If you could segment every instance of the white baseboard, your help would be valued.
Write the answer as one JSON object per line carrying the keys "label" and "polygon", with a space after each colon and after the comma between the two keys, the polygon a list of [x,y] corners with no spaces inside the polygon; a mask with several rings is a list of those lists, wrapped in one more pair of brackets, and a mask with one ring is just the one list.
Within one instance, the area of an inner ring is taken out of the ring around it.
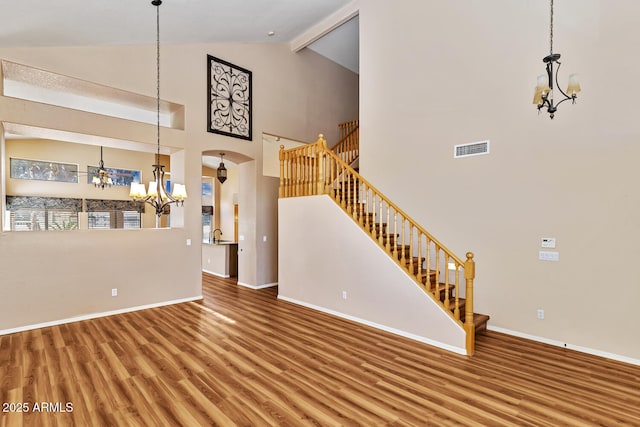
{"label": "white baseboard", "polygon": [[237,285],[256,290],[272,287],[278,286],[278,282],[268,284],[260,285],[251,285],[241,282],[237,281]]}
{"label": "white baseboard", "polygon": [[575,345],[556,340],[549,339],[503,328],[487,325],[488,330],[502,333],[530,340],[547,344],[580,352],[601,357],[639,366],[640,366],[640,360],[628,357],[595,349]]}
{"label": "white baseboard", "polygon": [[0,330],[0,335],[5,335],[53,326],[104,317],[131,312],[170,305],[199,300],[203,299],[202,295],[197,297],[194,297],[157,303],[105,312],[97,313],[57,320],[53,321],[30,325],[4,330]]}
{"label": "white baseboard", "polygon": [[202,271],[208,274],[210,274],[218,277],[225,278],[229,278],[232,276],[228,275],[225,275],[211,271],[204,269],[202,269]]}
{"label": "white baseboard", "polygon": [[407,338],[462,355],[467,355],[466,349],[456,347],[433,340],[417,335],[362,319],[322,307],[317,306],[279,295],[278,299],[309,308],[335,316],[391,333],[400,336]]}

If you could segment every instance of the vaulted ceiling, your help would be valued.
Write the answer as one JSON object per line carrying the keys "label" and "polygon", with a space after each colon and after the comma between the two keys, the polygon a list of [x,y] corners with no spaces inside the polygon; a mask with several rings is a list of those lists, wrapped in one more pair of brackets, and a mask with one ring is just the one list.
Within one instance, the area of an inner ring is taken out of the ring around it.
{"label": "vaulted ceiling", "polygon": [[[4,0],[1,10],[2,22],[0,29],[0,47],[84,46],[89,45],[151,44],[156,41],[156,10],[149,0],[113,0],[103,1],[69,0],[44,1],[40,0]],[[231,42],[252,43],[289,43],[315,25],[349,4],[352,0],[244,0],[240,1],[204,0],[165,0],[160,7],[161,43],[227,43]],[[338,29],[330,37],[316,42],[312,48],[318,52],[357,72],[357,20],[351,20],[348,27]]]}

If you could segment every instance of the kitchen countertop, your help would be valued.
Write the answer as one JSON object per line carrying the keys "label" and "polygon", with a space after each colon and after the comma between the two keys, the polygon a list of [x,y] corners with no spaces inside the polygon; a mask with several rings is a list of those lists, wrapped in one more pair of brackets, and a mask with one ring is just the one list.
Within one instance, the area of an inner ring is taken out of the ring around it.
{"label": "kitchen countertop", "polygon": [[204,245],[237,245],[238,243],[239,242],[221,240],[223,241],[210,242],[212,243],[203,242]]}

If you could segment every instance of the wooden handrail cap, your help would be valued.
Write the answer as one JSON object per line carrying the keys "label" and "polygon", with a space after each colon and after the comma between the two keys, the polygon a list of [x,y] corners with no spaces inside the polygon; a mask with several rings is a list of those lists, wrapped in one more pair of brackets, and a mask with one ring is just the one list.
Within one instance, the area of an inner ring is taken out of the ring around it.
{"label": "wooden handrail cap", "polygon": [[467,260],[473,260],[474,256],[475,255],[471,252],[467,252],[466,254]]}

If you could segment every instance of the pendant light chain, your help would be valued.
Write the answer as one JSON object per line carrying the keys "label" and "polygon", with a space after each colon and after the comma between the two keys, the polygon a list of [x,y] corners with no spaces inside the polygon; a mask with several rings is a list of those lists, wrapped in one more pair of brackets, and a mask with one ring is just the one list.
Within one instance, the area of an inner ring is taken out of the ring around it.
{"label": "pendant light chain", "polygon": [[160,165],[160,30],[159,3],[156,8],[157,14],[157,38],[156,42],[157,46],[157,65],[157,98],[156,96],[157,104],[157,153],[156,164]]}
{"label": "pendant light chain", "polygon": [[550,16],[550,55],[554,54],[553,53],[553,32],[554,28],[553,26],[554,10],[553,5],[554,1],[550,0],[550,9],[551,7]]}

